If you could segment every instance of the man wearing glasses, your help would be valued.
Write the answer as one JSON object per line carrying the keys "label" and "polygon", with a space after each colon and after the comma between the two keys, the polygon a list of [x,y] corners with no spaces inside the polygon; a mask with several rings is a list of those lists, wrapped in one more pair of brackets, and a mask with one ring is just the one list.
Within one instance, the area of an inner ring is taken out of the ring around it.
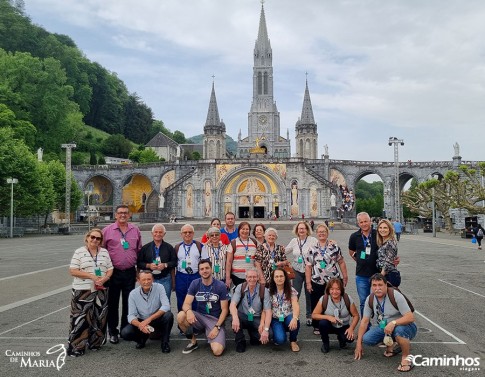
{"label": "man wearing glasses", "polygon": [[198,265],[200,260],[209,258],[207,250],[203,250],[202,244],[198,241],[194,240],[194,227],[190,224],[185,224],[181,229],[182,242],[175,246],[175,250],[178,260],[175,281],[175,288],[177,300],[177,307],[179,312],[181,310],[191,282],[200,277],[198,270]]}
{"label": "man wearing glasses", "polygon": [[[410,341],[417,335],[417,329],[413,312],[405,297],[397,290],[393,288],[388,288],[386,279],[382,274],[376,273],[370,278],[372,294],[366,298],[362,320],[360,324],[355,352],[355,359],[360,359],[363,355],[363,343],[367,345],[375,345],[383,341],[386,346],[386,350],[383,355],[389,358],[397,355],[402,352],[401,361],[397,369],[402,372],[408,372],[415,366],[408,358],[410,351]],[[368,326],[372,318],[372,326]]]}
{"label": "man wearing glasses", "polygon": [[108,226],[103,229],[104,246],[108,251],[114,267],[113,275],[109,282],[108,305],[108,319],[109,341],[113,344],[119,343],[119,308],[120,294],[122,297],[122,308],[121,325],[120,329],[123,329],[128,323],[127,317],[128,313],[128,300],[130,292],[135,288],[136,280],[136,266],[138,253],[142,246],[140,229],[129,222],[130,214],[128,206],[124,205],[116,206],[115,214],[116,222]]}

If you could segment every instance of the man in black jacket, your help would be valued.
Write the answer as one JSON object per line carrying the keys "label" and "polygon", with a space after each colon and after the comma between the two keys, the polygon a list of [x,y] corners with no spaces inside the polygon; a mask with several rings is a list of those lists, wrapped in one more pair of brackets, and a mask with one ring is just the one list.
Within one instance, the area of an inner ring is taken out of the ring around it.
{"label": "man in black jacket", "polygon": [[170,303],[171,292],[175,283],[172,275],[177,264],[177,255],[172,245],[164,241],[163,238],[166,234],[166,230],[163,224],[155,224],[152,229],[152,234],[153,240],[142,247],[138,255],[137,266],[139,270],[151,270],[153,274],[155,283],[162,284],[165,290]]}

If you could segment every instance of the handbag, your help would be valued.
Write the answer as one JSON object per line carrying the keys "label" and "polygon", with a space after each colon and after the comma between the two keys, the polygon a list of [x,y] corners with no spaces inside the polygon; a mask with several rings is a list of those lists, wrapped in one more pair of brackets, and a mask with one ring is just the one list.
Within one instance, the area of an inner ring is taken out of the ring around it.
{"label": "handbag", "polygon": [[283,268],[289,279],[294,279],[296,276],[294,269],[289,265],[285,265]]}

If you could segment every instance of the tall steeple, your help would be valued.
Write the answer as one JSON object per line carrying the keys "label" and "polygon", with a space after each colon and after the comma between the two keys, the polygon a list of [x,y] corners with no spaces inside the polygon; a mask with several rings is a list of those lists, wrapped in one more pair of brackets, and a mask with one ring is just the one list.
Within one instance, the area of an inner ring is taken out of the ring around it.
{"label": "tall steeple", "polygon": [[301,124],[315,124],[314,118],[311,101],[308,86],[308,81],[306,78],[306,85],[303,103],[302,111],[300,120]]}
{"label": "tall steeple", "polygon": [[220,124],[220,120],[217,103],[214,84],[214,80],[212,84],[212,89],[210,99],[207,117],[204,129],[204,133],[206,127],[215,126],[219,126]]}
{"label": "tall steeple", "polygon": [[301,117],[296,123],[295,129],[296,133],[296,147],[297,157],[312,159],[317,159],[318,151],[317,140],[318,142],[317,125],[315,122],[308,86],[308,81],[306,78],[306,83],[304,96]]}
{"label": "tall steeple", "polygon": [[272,67],[272,51],[270,42],[267,30],[265,14],[264,10],[264,6],[262,3],[260,18],[259,26],[258,35],[255,45],[254,52],[254,67]]}
{"label": "tall steeple", "polygon": [[225,158],[226,152],[225,132],[226,132],[225,124],[220,120],[215,92],[214,79],[212,83],[212,88],[206,122],[204,128],[203,159],[214,159]]}

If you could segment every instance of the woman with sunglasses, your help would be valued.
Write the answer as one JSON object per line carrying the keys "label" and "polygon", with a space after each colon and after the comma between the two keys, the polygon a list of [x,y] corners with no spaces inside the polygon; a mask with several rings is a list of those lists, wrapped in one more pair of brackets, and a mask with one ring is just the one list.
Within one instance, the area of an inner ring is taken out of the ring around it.
{"label": "woman with sunglasses", "polygon": [[108,251],[100,246],[103,240],[102,230],[93,227],[85,236],[85,245],[75,251],[70,264],[69,272],[74,278],[72,286],[72,294],[70,320],[70,330],[68,342],[68,355],[75,357],[82,356],[87,346],[90,350],[99,350],[105,339],[106,332],[107,318],[108,289],[104,285],[110,278],[113,272],[113,266]]}
{"label": "woman with sunglasses", "polygon": [[252,233],[257,243],[258,248],[259,246],[265,243],[265,233],[266,229],[264,225],[260,223],[260,224],[255,225],[255,226]]}
{"label": "woman with sunglasses", "polygon": [[230,245],[224,244],[222,241],[221,232],[218,227],[210,227],[207,232],[208,241],[203,247],[203,253],[205,248],[205,250],[209,257],[212,263],[213,279],[220,280],[224,283],[226,283],[226,262],[228,249],[231,248],[232,249]]}

